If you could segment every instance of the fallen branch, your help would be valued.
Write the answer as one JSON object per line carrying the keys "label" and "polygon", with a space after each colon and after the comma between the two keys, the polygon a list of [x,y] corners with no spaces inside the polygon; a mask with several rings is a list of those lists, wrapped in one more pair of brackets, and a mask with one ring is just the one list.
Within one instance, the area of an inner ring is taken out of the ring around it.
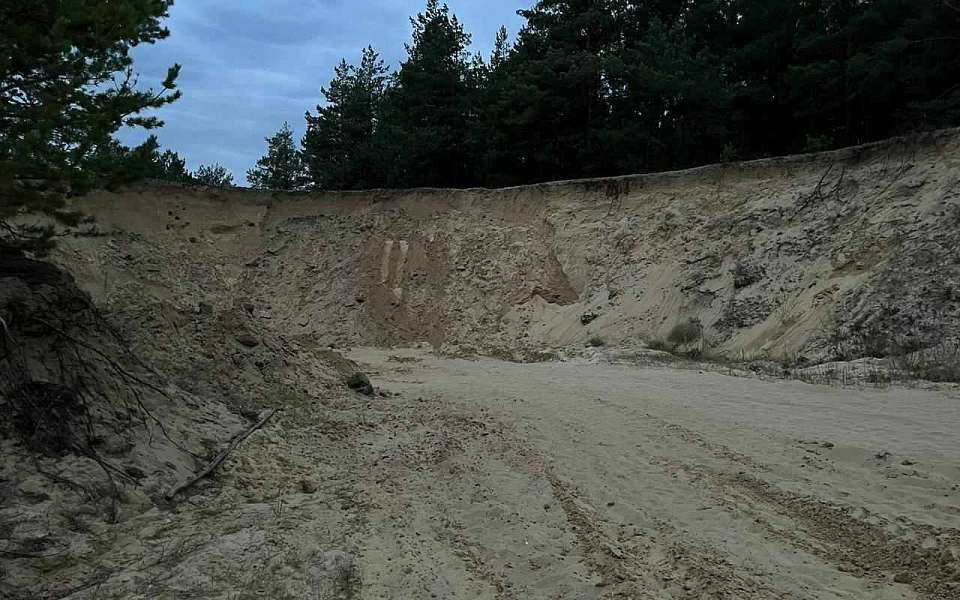
{"label": "fallen branch", "polygon": [[188,489],[211,474],[242,442],[254,432],[264,426],[276,413],[276,408],[261,414],[260,419],[253,425],[239,435],[229,444],[227,448],[218,455],[203,469],[192,479],[175,487],[164,496],[168,501],[173,499],[177,494]]}
{"label": "fallen branch", "polygon": [[823,201],[823,187],[826,180],[833,170],[836,164],[832,161],[809,196],[805,197],[801,197],[797,208],[797,212],[804,211],[813,200]]}

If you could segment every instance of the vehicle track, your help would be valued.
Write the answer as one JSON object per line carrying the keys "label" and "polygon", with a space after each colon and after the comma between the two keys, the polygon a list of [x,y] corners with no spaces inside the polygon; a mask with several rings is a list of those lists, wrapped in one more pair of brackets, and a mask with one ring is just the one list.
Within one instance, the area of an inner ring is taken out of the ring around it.
{"label": "vehicle track", "polygon": [[[946,445],[928,453],[911,452],[910,466],[924,469],[927,478],[891,477],[890,469],[877,467],[874,446],[839,438],[837,420],[824,410],[822,430],[799,430],[771,423],[771,414],[722,414],[741,387],[745,398],[769,393],[769,410],[804,412],[803,400],[822,408],[828,397],[844,397],[844,390],[686,372],[571,363],[519,365],[484,359],[467,361],[436,358],[420,351],[355,351],[353,357],[370,367],[375,383],[403,395],[390,401],[395,423],[416,437],[398,437],[377,463],[368,489],[373,496],[397,496],[402,511],[445,516],[440,521],[429,517],[389,524],[372,514],[382,529],[443,542],[417,548],[414,563],[433,565],[446,553],[460,556],[464,581],[482,585],[480,596],[507,600],[515,598],[918,598],[934,600],[960,598],[960,520],[942,507],[958,503],[957,449]],[[900,451],[911,447],[907,434],[922,427],[922,419],[950,420],[960,416],[944,394],[903,390],[903,402],[937,407],[938,414],[914,415],[901,426],[875,404],[895,405],[897,390],[875,392],[850,392],[847,406],[837,405],[837,413],[848,414],[857,402],[875,402],[861,426],[896,439]],[[404,574],[387,573],[380,591],[403,587]],[[432,589],[441,597],[455,597],[442,584]],[[919,498],[938,499],[934,506],[912,504]]]}

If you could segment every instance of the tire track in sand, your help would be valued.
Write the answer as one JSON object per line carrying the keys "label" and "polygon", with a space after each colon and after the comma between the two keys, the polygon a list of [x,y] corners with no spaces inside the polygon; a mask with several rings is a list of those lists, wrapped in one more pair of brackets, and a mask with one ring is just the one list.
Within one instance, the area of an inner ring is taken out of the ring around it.
{"label": "tire track in sand", "polygon": [[[736,475],[720,472],[702,465],[688,465],[662,456],[650,460],[670,473],[683,476],[688,484],[713,490],[716,503],[741,511],[747,506],[756,523],[762,525],[772,534],[798,548],[837,566],[838,570],[854,576],[880,582],[908,584],[926,600],[960,600],[960,531],[913,524],[911,539],[904,539],[853,515],[858,509],[833,505],[814,497],[803,496],[778,489],[769,482],[742,472]],[[789,519],[798,526],[791,531],[773,525],[757,511],[757,504],[776,514]]]}

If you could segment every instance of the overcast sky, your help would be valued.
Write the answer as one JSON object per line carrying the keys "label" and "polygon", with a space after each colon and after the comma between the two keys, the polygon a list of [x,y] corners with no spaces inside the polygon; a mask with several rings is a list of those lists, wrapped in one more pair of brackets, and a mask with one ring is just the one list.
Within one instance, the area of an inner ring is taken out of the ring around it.
{"label": "overcast sky", "polygon": [[[277,130],[286,119],[301,137],[304,127],[304,111],[313,110],[322,99],[320,88],[327,85],[340,58],[356,63],[363,48],[370,43],[394,69],[405,56],[404,43],[410,40],[410,17],[423,9],[427,0],[178,0],[166,22],[172,36],[157,44],[137,48],[134,55],[143,86],[158,86],[172,62],[184,65],[178,81],[184,97],[159,113],[167,125],[157,132],[162,146],[176,151],[187,159],[189,167],[219,162],[232,171],[238,183],[244,183],[246,170],[265,152],[264,138]],[[505,24],[513,37],[523,22],[515,11],[530,6],[534,0],[446,0],[473,38],[473,50],[490,54],[498,27]],[[124,131],[120,137],[127,143],[139,142],[145,136]]]}

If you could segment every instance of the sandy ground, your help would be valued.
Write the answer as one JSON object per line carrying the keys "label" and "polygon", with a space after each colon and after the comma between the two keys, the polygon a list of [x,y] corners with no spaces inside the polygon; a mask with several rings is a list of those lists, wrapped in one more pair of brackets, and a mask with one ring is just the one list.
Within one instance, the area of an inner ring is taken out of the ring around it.
{"label": "sandy ground", "polygon": [[379,435],[362,483],[369,509],[367,527],[360,543],[365,598],[960,598],[960,398],[948,392],[841,389],[790,382],[767,382],[692,371],[569,363],[514,364],[488,360],[448,360],[417,351],[356,350],[350,357],[370,367],[376,384],[403,394],[391,407],[406,414],[389,435]]}
{"label": "sandy ground", "polygon": [[528,364],[439,358],[426,351],[357,349],[349,355],[365,367],[382,393],[372,397],[330,389],[313,401],[288,400],[266,428],[254,433],[214,476],[174,505],[150,507],[114,526],[79,514],[57,538],[49,533],[70,501],[48,489],[10,517],[33,556],[4,552],[0,582],[0,597],[27,600],[214,599],[218,600],[529,599],[960,599],[960,394],[954,391],[836,388],[677,369],[566,362]]}
{"label": "sandy ground", "polygon": [[[595,352],[641,360],[679,324],[699,322],[700,346],[747,362],[781,358],[804,365],[839,360],[794,374],[820,381],[885,381],[884,365],[847,359],[927,347],[936,372],[960,365],[960,226],[960,129],[835,152],[608,180],[557,183],[501,190],[420,190],[290,195],[149,185],[81,200],[103,235],[63,240],[56,258],[178,399],[171,407],[156,394],[156,413],[191,453],[154,443],[149,425],[134,440],[111,408],[103,446],[130,480],[115,493],[91,459],[36,457],[15,440],[0,440],[0,600],[497,598],[502,599],[679,598],[693,600],[771,598],[960,598],[960,395],[955,391],[835,388],[648,366],[598,364]],[[577,356],[582,360],[533,364],[442,359],[420,350],[354,350],[384,394],[361,396],[342,385],[355,368],[324,348],[407,346],[424,340],[447,355],[533,359]],[[171,484],[203,467],[243,427],[242,418],[268,407],[280,410],[213,474],[174,502],[163,499]],[[119,523],[104,518],[106,498],[118,500]],[[121,383],[113,369],[103,369],[104,390]],[[50,355],[62,355],[59,336],[47,335]]]}

